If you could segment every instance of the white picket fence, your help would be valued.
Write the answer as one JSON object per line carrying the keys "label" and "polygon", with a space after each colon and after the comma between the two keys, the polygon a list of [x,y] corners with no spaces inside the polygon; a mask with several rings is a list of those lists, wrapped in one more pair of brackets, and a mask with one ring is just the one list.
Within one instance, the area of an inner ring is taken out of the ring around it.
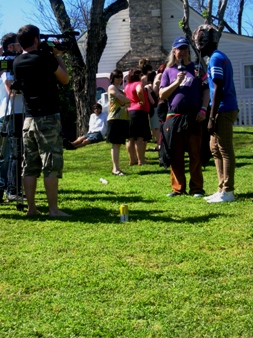
{"label": "white picket fence", "polygon": [[239,98],[238,100],[239,112],[237,120],[234,125],[239,126],[253,126],[253,98]]}

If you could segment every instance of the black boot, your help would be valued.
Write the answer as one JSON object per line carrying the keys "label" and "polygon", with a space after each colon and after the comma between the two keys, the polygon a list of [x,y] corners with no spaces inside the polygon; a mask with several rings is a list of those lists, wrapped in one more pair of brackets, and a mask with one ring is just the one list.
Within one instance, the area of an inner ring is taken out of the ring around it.
{"label": "black boot", "polygon": [[0,203],[3,203],[5,201],[3,199],[4,191],[0,190]]}

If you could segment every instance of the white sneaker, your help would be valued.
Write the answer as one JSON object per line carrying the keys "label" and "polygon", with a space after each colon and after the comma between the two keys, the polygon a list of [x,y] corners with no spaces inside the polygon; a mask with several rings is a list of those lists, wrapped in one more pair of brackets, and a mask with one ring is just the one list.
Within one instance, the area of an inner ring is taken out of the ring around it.
{"label": "white sneaker", "polygon": [[208,200],[207,199],[207,203],[214,203],[227,202],[231,202],[235,201],[235,199],[233,191],[229,191],[231,192],[224,192],[220,193],[220,195],[212,199]]}
{"label": "white sneaker", "polygon": [[204,201],[205,199],[207,201],[217,197],[221,195],[222,192],[217,191],[217,192],[211,195],[204,197]]}

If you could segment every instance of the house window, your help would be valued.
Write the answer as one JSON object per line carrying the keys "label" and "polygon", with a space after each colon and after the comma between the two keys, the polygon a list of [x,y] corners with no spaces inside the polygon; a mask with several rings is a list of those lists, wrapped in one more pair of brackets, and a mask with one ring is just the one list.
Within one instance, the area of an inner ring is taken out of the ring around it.
{"label": "house window", "polygon": [[253,65],[246,65],[244,66],[245,82],[245,87],[246,89],[253,88]]}

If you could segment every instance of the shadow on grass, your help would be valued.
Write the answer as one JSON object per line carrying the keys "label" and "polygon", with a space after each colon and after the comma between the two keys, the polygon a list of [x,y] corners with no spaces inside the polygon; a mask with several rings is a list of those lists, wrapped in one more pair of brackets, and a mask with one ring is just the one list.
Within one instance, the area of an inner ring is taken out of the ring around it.
{"label": "shadow on grass", "polygon": [[238,194],[236,194],[236,199],[238,202],[238,199],[249,199],[253,198],[253,191],[252,193]]}
{"label": "shadow on grass", "polygon": [[[150,204],[154,203],[154,199],[146,199],[141,196],[136,195],[136,192],[129,192],[119,195],[115,192],[89,190],[85,191],[77,190],[61,190],[60,195],[63,205],[65,199],[68,199],[68,208],[63,207],[62,210],[67,213],[73,215],[70,217],[49,217],[47,205],[38,205],[38,209],[43,213],[39,216],[29,217],[26,216],[27,206],[25,203],[22,209],[17,210],[18,205],[15,203],[5,203],[1,205],[1,219],[24,220],[27,222],[40,222],[44,223],[50,221],[50,222],[57,221],[72,223],[75,222],[108,224],[109,223],[119,223],[119,211],[114,209],[115,207],[109,210],[102,207],[104,201],[111,201],[113,206],[123,204],[141,203]],[[170,210],[168,206],[168,209],[156,210],[130,210],[130,221],[134,222],[138,221],[159,222],[187,223],[192,224],[209,222],[213,218],[220,217],[222,213],[211,213],[209,212],[204,215],[198,216],[195,215],[191,217],[175,215],[174,210]],[[236,194],[236,202],[253,199],[253,191],[252,193]],[[97,202],[97,206],[87,205],[86,202],[90,203]],[[16,209],[17,213],[13,213]],[[11,210],[13,214],[10,215]]]}
{"label": "shadow on grass", "polygon": [[179,224],[180,223],[188,223],[192,224],[199,223],[206,223],[210,221],[212,219],[214,219],[221,216],[221,214],[219,213],[208,213],[208,214],[197,217],[198,216],[188,217],[181,217],[178,215],[174,216],[173,212],[164,211],[164,210],[149,211],[133,210],[129,215],[130,221],[147,220],[153,222],[167,222],[171,221],[171,222]]}
{"label": "shadow on grass", "polygon": [[143,176],[153,174],[157,175],[164,174],[170,174],[170,171],[167,169],[162,168],[158,166],[157,165],[157,170],[144,170],[139,172],[138,175]]}
{"label": "shadow on grass", "polygon": [[241,168],[245,166],[252,165],[252,163],[248,162],[245,162],[241,163],[236,163],[236,167],[235,165],[236,168]]}
{"label": "shadow on grass", "polygon": [[116,202],[119,204],[124,203],[141,202],[150,203],[154,203],[154,199],[148,199],[144,198],[141,196],[136,194],[136,191],[132,191],[125,192],[121,194],[106,190],[96,191],[90,190],[86,191],[76,190],[61,190],[59,194],[59,200],[64,200],[66,195],[68,199],[68,201],[76,201],[78,198],[78,202],[87,201],[91,202],[92,201],[97,201],[101,200],[101,202],[106,201]]}
{"label": "shadow on grass", "polygon": [[[43,206],[38,208],[42,213],[42,215],[31,217],[26,216],[26,209],[24,209],[24,213],[20,213],[10,215],[3,212],[1,214],[1,218],[16,220],[25,220],[26,224],[35,223],[39,222],[42,224],[50,221],[50,226],[55,221],[69,224],[79,222],[97,224],[97,223],[104,224],[119,224],[119,211],[111,210],[95,207],[86,207],[73,210],[64,208],[64,212],[71,214],[71,217],[49,217],[48,212],[48,208]],[[206,224],[211,220],[221,216],[221,213],[209,213],[205,215],[188,217],[180,217],[180,215],[175,215],[172,210],[140,210],[130,210],[129,217],[130,222],[144,221],[151,222],[163,222],[165,223],[172,222],[176,224],[184,223],[193,224],[197,224],[201,223]],[[9,211],[10,206],[8,206]]]}
{"label": "shadow on grass", "polygon": [[241,132],[243,131],[238,131],[235,129],[233,129],[233,134],[240,134],[238,135],[242,134],[246,135],[244,134],[252,135],[253,137],[253,130],[252,132],[248,131],[245,131]]}
{"label": "shadow on grass", "polygon": [[247,155],[249,156],[245,155],[239,156],[237,154],[236,159],[245,159],[246,160],[247,159],[252,160],[252,155]]}

